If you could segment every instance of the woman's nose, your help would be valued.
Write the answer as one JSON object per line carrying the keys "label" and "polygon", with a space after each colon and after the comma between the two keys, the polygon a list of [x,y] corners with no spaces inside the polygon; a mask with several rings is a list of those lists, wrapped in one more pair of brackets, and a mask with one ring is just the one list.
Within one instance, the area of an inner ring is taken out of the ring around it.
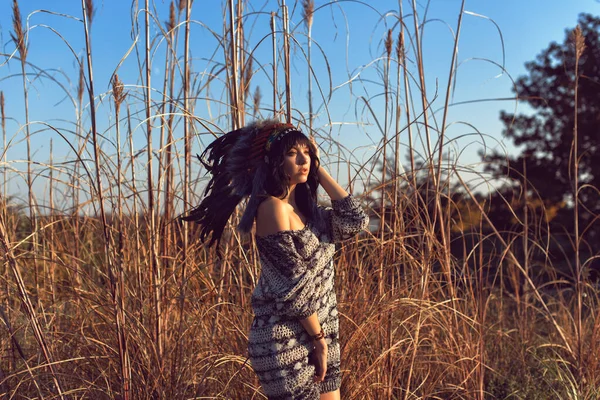
{"label": "woman's nose", "polygon": [[300,154],[298,160],[298,164],[302,165],[307,163],[308,159],[308,156],[304,154]]}

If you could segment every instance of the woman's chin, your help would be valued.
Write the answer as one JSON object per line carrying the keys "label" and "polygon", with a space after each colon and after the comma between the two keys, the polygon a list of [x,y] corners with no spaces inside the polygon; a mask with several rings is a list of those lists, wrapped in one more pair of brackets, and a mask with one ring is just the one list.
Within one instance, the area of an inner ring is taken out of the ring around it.
{"label": "woman's chin", "polygon": [[308,175],[299,175],[293,178],[291,182],[293,184],[297,184],[306,183],[308,179]]}

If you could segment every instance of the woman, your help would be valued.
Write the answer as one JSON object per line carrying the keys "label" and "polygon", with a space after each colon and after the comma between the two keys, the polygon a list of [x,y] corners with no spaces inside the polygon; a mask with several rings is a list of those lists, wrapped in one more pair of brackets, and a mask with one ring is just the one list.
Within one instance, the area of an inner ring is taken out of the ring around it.
{"label": "woman", "polygon": [[[239,226],[240,231],[249,232],[256,221],[255,237],[261,263],[261,275],[253,292],[251,301],[255,316],[249,334],[249,358],[268,399],[340,399],[340,348],[338,338],[339,325],[334,283],[333,255],[336,243],[357,233],[367,226],[368,218],[357,202],[319,165],[318,150],[314,142],[293,126],[270,121],[260,121],[222,136],[206,148],[200,160],[213,175],[201,203],[186,219],[201,223],[201,240],[211,235],[211,243],[219,241],[225,224],[238,203],[246,196],[251,196]],[[331,199],[333,208],[317,206],[317,188],[320,183]]]}

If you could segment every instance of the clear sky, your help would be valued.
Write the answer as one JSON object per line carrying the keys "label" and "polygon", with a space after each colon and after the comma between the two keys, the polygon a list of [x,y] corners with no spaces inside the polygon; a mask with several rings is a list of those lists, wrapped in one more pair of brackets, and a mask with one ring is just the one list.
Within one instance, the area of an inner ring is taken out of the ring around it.
{"label": "clear sky", "polygon": [[[382,73],[384,63],[382,42],[388,29],[392,28],[395,41],[398,34],[398,1],[376,0],[368,2],[342,1],[326,2],[318,0],[313,29],[313,67],[318,81],[329,100],[324,101],[314,94],[317,112],[316,127],[332,135],[352,152],[359,163],[369,157],[382,137],[374,117],[381,122],[384,116]],[[459,44],[457,82],[452,102],[511,97],[511,80],[525,73],[524,63],[531,60],[552,41],[563,41],[566,28],[574,28],[582,11],[600,16],[600,2],[593,0],[467,0]],[[48,162],[49,139],[53,137],[55,160],[73,160],[69,145],[77,142],[73,133],[78,110],[74,102],[78,76],[77,57],[84,56],[84,39],[81,21],[81,2],[70,0],[20,0],[19,5],[29,28],[28,82],[31,120],[49,123],[61,131],[64,137],[45,129],[40,124],[32,123],[34,158],[39,164]],[[102,147],[109,153],[116,151],[113,125],[114,113],[110,104],[110,78],[116,70],[130,93],[129,103],[134,114],[142,109],[139,68],[143,59],[144,37],[142,4],[136,8],[135,2],[116,0],[96,1],[92,29],[93,64],[100,132],[106,137]],[[416,1],[420,23],[427,19],[423,33],[424,60],[428,97],[433,100],[437,88],[438,98],[431,109],[436,110],[443,106],[453,42],[461,4],[459,0]],[[10,143],[7,159],[10,169],[23,171],[25,167],[19,160],[26,157],[22,128],[25,121],[19,61],[8,57],[13,53],[11,0],[2,0],[0,4],[0,41],[3,53],[0,63],[0,88],[6,97],[7,135]],[[486,144],[492,148],[500,142],[502,126],[498,118],[500,109],[515,110],[515,101],[487,101],[450,107],[448,137],[456,140],[455,152],[461,152],[460,163],[471,164],[478,162],[477,151],[481,149],[475,138],[455,139],[474,132],[460,121],[469,123],[490,137]],[[220,0],[194,1],[192,12],[191,51],[196,84],[201,87],[223,62],[223,52],[216,37],[223,34],[224,2]],[[270,79],[271,43],[268,36],[271,11],[278,11],[277,0],[253,0],[246,3],[246,12],[255,12],[246,19],[245,32],[256,59],[251,92],[259,85],[263,94],[263,117],[269,116],[271,93]],[[295,37],[292,80],[295,119],[307,118],[307,67],[302,52],[306,50],[305,26],[301,23],[301,7],[288,0]],[[152,71],[153,101],[160,101],[164,69],[165,42],[157,34],[168,18],[169,1],[156,0],[152,3]],[[199,117],[216,121],[221,129],[228,130],[223,83],[225,76],[222,72],[201,94],[194,111]],[[136,115],[134,130],[134,144],[138,151],[145,147],[143,115]],[[410,0],[403,4],[408,31],[413,30]],[[24,179],[11,179],[10,191],[22,192]],[[194,147],[197,152],[210,138],[201,134]],[[410,69],[416,79],[413,50],[408,49]],[[374,116],[365,108],[363,98],[369,100]],[[158,130],[154,131],[154,147],[158,146]],[[86,109],[83,124],[90,127]],[[406,133],[401,133],[401,141],[406,143]],[[515,150],[507,143],[503,143],[510,152]],[[506,74],[496,64],[505,66]]]}

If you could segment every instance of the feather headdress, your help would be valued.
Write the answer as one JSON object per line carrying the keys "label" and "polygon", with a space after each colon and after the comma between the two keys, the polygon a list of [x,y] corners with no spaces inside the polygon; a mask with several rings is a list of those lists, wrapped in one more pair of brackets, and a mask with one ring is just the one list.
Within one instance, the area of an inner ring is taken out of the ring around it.
{"label": "feather headdress", "polygon": [[195,221],[201,225],[200,238],[203,241],[211,235],[210,247],[216,241],[217,247],[228,219],[242,199],[247,196],[251,196],[237,229],[243,232],[247,232],[251,230],[258,207],[262,199],[266,195],[265,185],[269,169],[269,152],[271,145],[289,132],[298,131],[293,125],[281,123],[275,120],[264,120],[255,122],[245,127],[232,131],[221,136],[211,143],[198,158],[212,176],[207,185],[201,203],[182,219],[186,221]]}

